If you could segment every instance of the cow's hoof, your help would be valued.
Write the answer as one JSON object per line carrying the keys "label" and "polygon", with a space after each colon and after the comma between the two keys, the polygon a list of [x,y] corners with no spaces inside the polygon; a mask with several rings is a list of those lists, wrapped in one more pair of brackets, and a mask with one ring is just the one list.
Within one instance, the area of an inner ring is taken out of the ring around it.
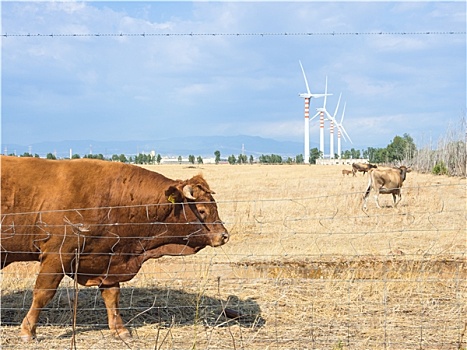
{"label": "cow's hoof", "polygon": [[21,340],[24,342],[30,342],[34,340],[36,338],[31,335],[21,335]]}
{"label": "cow's hoof", "polygon": [[126,340],[130,340],[132,338],[131,333],[127,330],[125,329],[118,333],[114,333],[116,334],[114,335],[116,339],[120,339],[126,341]]}

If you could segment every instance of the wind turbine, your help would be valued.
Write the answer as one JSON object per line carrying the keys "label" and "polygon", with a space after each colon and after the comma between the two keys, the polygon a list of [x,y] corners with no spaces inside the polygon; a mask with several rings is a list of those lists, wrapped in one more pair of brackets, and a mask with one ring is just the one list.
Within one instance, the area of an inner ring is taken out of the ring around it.
{"label": "wind turbine", "polygon": [[310,120],[311,121],[312,120],[319,115],[320,117],[320,151],[323,156],[324,156],[324,114],[326,113],[327,116],[330,116],[326,109],[326,96],[329,96],[333,94],[327,94],[327,78],[326,76],[325,93],[321,95],[324,96],[324,100],[323,107],[316,108],[317,112]]}
{"label": "wind turbine", "polygon": [[[330,121],[330,159],[334,159],[334,124],[335,122],[337,127],[337,122],[335,118],[336,118],[337,113],[340,103],[342,92],[339,96],[338,103],[337,103],[335,111],[332,117],[331,117],[327,111],[326,112]],[[338,131],[338,154],[340,154],[340,150],[339,147],[340,143],[339,139],[340,135]]]}
{"label": "wind turbine", "polygon": [[351,143],[353,143],[350,137],[346,131],[342,123],[343,123],[344,115],[345,115],[346,103],[344,103],[344,106],[341,119],[339,123],[336,122],[336,124],[338,128],[338,151],[339,159],[341,156],[341,129],[342,131],[342,136],[343,136],[345,141],[347,141],[345,137],[346,135],[347,137]]}
{"label": "wind turbine", "polygon": [[[306,86],[307,92],[299,94],[300,97],[304,98],[305,104],[305,109],[304,114],[305,118],[304,133],[304,160],[305,164],[309,164],[309,153],[310,149],[309,144],[309,109],[310,99],[313,98],[326,97],[328,93],[322,94],[312,94],[310,91],[306,76],[304,69],[300,60],[299,61],[304,78]],[[323,122],[323,128],[324,126],[324,120]]]}

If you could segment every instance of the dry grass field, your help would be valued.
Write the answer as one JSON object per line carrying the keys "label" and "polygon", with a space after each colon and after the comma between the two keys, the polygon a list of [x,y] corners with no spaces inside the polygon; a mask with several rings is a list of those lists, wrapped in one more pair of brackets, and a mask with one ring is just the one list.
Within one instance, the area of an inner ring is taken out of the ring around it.
{"label": "dry grass field", "polygon": [[[392,196],[380,195],[381,209],[377,209],[371,193],[367,211],[362,210],[362,197],[368,178],[360,173],[355,177],[342,175],[340,166],[244,165],[204,165],[191,167],[184,165],[146,166],[169,177],[183,179],[202,173],[214,191],[220,214],[231,234],[231,240],[223,247],[206,249],[190,257],[167,257],[146,262],[139,274],[131,281],[122,285],[122,315],[133,335],[131,342],[114,339],[108,330],[104,306],[97,289],[81,287],[75,292],[71,279],[64,280],[53,301],[41,315],[37,342],[23,345],[18,337],[20,323],[30,305],[32,289],[38,268],[36,263],[15,263],[3,269],[1,295],[1,349],[364,349],[467,349],[466,320],[467,309],[466,218],[466,179],[410,172],[404,184],[401,204],[395,209],[391,207]],[[72,326],[74,293],[78,296],[77,324],[74,332]]]}

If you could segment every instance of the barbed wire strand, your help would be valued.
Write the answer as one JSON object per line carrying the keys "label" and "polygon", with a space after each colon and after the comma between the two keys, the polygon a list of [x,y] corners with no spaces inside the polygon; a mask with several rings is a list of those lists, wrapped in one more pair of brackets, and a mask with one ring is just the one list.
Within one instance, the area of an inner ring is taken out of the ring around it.
{"label": "barbed wire strand", "polygon": [[363,36],[394,35],[466,35],[466,31],[407,31],[387,32],[383,31],[367,32],[337,32],[334,31],[330,32],[261,32],[239,33],[224,33],[220,32],[204,33],[196,33],[192,32],[188,33],[106,33],[37,33],[33,34],[29,33],[3,33],[2,36],[6,38],[9,37],[195,37],[218,36],[245,37],[249,36],[266,37],[289,36]]}

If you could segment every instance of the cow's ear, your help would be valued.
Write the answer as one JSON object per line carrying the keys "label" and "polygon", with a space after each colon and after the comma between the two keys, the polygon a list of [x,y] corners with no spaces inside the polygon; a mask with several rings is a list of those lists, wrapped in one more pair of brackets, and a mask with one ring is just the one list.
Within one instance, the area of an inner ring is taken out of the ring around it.
{"label": "cow's ear", "polygon": [[179,203],[183,202],[183,196],[179,189],[178,188],[174,186],[170,186],[165,192],[165,195],[168,202],[175,203]]}

